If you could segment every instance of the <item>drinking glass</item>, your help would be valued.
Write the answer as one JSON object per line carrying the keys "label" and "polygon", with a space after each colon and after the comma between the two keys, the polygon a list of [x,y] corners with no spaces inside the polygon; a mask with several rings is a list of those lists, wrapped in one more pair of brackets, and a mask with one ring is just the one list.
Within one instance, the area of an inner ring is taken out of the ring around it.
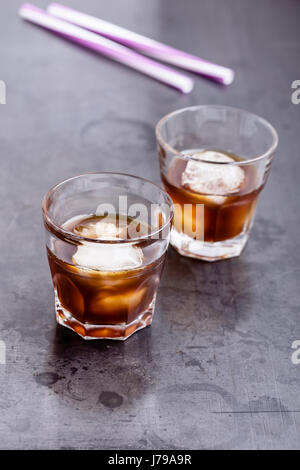
{"label": "drinking glass", "polygon": [[130,175],[110,173],[90,173],[67,179],[50,189],[44,197],[42,206],[46,236],[46,247],[54,287],[56,318],[58,323],[73,330],[85,339],[104,338],[124,340],[136,331],[151,324],[157,291],[169,241],[170,229],[173,216],[172,202],[169,196],[161,189],[147,180]]}
{"label": "drinking glass", "polygon": [[156,134],[162,183],[165,189],[174,201],[174,223],[170,243],[182,255],[209,261],[214,261],[240,255],[248,239],[253,222],[259,195],[266,182],[275,150],[278,143],[278,136],[272,125],[259,116],[243,110],[225,106],[209,105],[201,105],[178,110],[163,117],[156,126]]}

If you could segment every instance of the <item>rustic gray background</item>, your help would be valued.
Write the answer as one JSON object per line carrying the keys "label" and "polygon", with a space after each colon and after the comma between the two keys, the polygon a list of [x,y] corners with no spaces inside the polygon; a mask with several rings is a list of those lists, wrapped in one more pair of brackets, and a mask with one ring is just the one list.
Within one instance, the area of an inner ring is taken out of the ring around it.
{"label": "rustic gray background", "polygon": [[[235,69],[236,81],[226,89],[197,77],[194,91],[188,97],[136,72],[84,50],[19,19],[17,13],[21,1],[7,0],[0,3],[0,78],[7,83],[7,105],[0,105],[1,199],[0,212],[1,270],[0,339],[7,344],[7,365],[0,365],[0,448],[10,448],[201,449],[255,449],[300,448],[300,367],[291,363],[291,343],[300,337],[299,304],[299,204],[299,129],[300,107],[291,103],[291,82],[300,78],[299,60],[300,44],[300,3],[296,0],[108,0],[64,1],[78,8]],[[135,173],[159,183],[154,133],[154,125],[162,115],[177,108],[202,103],[218,103],[246,108],[270,120],[279,132],[280,143],[267,186],[262,194],[250,242],[239,259],[207,264],[181,257],[171,248],[159,293],[154,324],[123,343],[105,341],[85,342],[74,334],[55,325],[52,288],[45,254],[40,206],[42,197],[48,188],[62,178],[88,171],[101,170]],[[43,8],[48,2],[36,0]]]}

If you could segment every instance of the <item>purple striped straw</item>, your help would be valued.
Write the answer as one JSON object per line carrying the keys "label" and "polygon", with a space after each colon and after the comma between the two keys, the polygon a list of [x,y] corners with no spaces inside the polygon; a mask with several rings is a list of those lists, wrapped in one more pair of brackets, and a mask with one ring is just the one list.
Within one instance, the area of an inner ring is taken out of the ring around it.
{"label": "purple striped straw", "polygon": [[230,85],[234,78],[234,72],[231,68],[224,67],[184,52],[126,29],[90,15],[85,14],[56,3],[51,3],[47,9],[48,13],[94,32],[98,33],[127,46],[129,46],[147,55],[193,72],[203,75],[224,85]]}
{"label": "purple striped straw", "polygon": [[72,41],[102,54],[116,61],[126,65],[179,90],[184,93],[189,93],[192,89],[194,83],[192,79],[168,67],[141,55],[131,50],[126,47],[92,32],[63,20],[57,18],[30,4],[25,4],[20,8],[19,13],[22,18],[58,34]]}

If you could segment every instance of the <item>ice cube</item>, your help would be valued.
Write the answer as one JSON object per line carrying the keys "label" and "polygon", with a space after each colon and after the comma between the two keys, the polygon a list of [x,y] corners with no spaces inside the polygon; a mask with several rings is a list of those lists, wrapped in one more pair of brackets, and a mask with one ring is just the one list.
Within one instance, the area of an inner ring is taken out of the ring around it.
{"label": "ice cube", "polygon": [[90,299],[89,305],[89,309],[92,314],[96,315],[100,313],[103,314],[112,314],[119,311],[130,313],[136,309],[142,302],[145,296],[147,291],[146,287],[136,290],[130,290],[125,293],[119,294],[113,289],[104,289],[95,296]]}
{"label": "ice cube", "polygon": [[108,222],[104,220],[100,220],[100,221],[96,223],[96,232],[99,239],[109,239],[126,238],[127,230],[127,225],[122,225],[116,226],[116,224],[111,222]]}
{"label": "ice cube", "polygon": [[226,199],[225,195],[231,194],[237,192],[240,188],[244,181],[245,177],[243,169],[236,165],[214,165],[210,163],[206,163],[203,161],[224,163],[234,161],[234,159],[224,154],[213,151],[204,151],[192,155],[193,157],[199,159],[199,161],[189,160],[181,177],[183,186],[195,192],[206,195],[207,202],[212,202],[216,204],[223,204]]}
{"label": "ice cube", "polygon": [[76,252],[72,258],[73,263],[79,266],[103,271],[119,271],[141,267],[143,260],[143,253],[140,248],[127,243],[123,244],[110,244],[106,243],[100,244],[89,242],[83,244],[78,246]]}
{"label": "ice cube", "polygon": [[97,221],[94,219],[87,220],[82,222],[75,226],[74,231],[78,234],[85,237],[96,239],[103,239],[112,240],[120,238],[126,238],[127,232],[127,224],[121,224],[121,223],[117,226],[115,222],[112,222],[110,217],[108,220],[104,219]]}
{"label": "ice cube", "polygon": [[53,278],[54,286],[57,292],[58,297],[63,307],[72,313],[76,317],[82,319],[84,314],[85,305],[84,304],[84,298],[81,293],[78,287],[66,276],[60,273],[56,273]]}

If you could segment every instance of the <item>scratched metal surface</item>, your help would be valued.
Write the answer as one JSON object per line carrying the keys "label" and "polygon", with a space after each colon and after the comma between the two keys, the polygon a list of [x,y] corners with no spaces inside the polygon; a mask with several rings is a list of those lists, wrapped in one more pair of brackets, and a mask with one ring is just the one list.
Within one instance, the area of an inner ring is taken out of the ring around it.
{"label": "scratched metal surface", "polygon": [[[7,105],[0,105],[1,199],[0,211],[1,269],[0,340],[6,342],[6,365],[0,365],[0,448],[13,448],[198,449],[295,449],[300,447],[300,367],[291,363],[292,342],[300,338],[299,303],[299,170],[299,129],[300,107],[291,103],[291,81],[299,79],[300,5],[297,1],[247,0],[153,0],[67,1],[77,7],[150,36],[234,68],[237,78],[231,87],[224,89],[198,77],[194,92],[185,96],[135,72],[83,50],[18,19],[17,12],[20,1],[1,2],[0,27],[0,78],[7,83]],[[55,326],[52,289],[44,249],[40,202],[45,191],[59,179],[82,172],[97,170],[132,172],[159,182],[154,133],[155,122],[170,110],[197,103],[218,103],[246,108],[269,119],[279,131],[280,144],[267,186],[262,195],[250,242],[241,258],[214,264],[206,264],[181,257],[171,249],[160,288],[154,324],[125,342],[85,342],[74,334]],[[46,1],[35,1],[45,7]]]}

